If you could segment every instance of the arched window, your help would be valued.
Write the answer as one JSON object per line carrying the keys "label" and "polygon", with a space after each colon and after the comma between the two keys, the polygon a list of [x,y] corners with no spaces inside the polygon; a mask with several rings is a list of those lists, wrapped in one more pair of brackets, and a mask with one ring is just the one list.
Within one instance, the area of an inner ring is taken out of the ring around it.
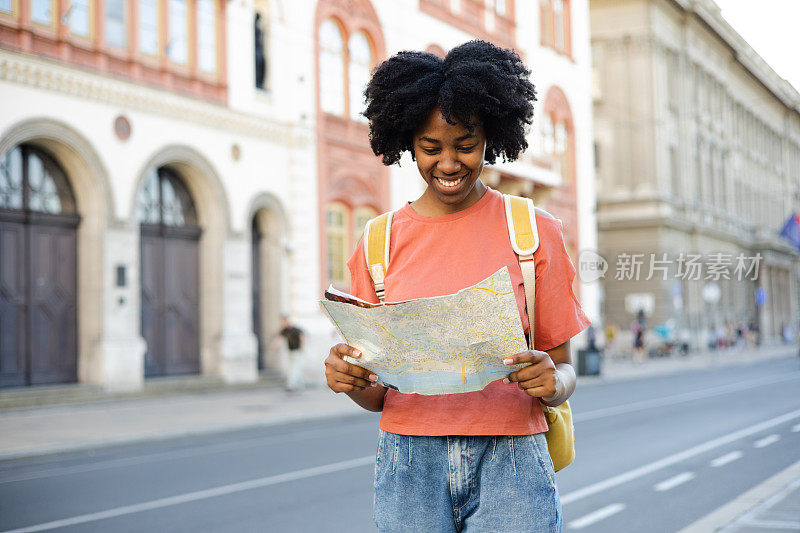
{"label": "arched window", "polygon": [[366,119],[361,113],[364,109],[364,99],[363,92],[369,80],[372,63],[372,51],[366,35],[360,31],[350,37],[348,46],[349,58],[348,78],[349,86],[349,109],[350,117],[354,120],[366,121]]}
{"label": "arched window", "polygon": [[22,144],[8,152],[0,161],[0,209],[11,210],[21,210],[52,214],[75,213],[75,201],[65,174],[54,160],[39,149]]}
{"label": "arched window", "polygon": [[148,225],[161,225],[173,227],[197,226],[197,217],[191,195],[181,179],[174,172],[167,168],[162,167],[150,171],[147,176],[143,187],[139,194],[138,203],[138,218],[141,224]]}
{"label": "arched window", "polygon": [[323,111],[332,114],[345,115],[345,98],[344,47],[342,33],[338,24],[333,19],[327,19],[320,26],[319,32],[320,54],[319,60],[320,68],[319,78],[320,86],[320,104]]}
{"label": "arched window", "polygon": [[370,207],[366,206],[358,207],[354,212],[352,234],[352,239],[350,249],[353,250],[357,245],[363,234],[364,228],[369,220],[377,216],[377,211]]}

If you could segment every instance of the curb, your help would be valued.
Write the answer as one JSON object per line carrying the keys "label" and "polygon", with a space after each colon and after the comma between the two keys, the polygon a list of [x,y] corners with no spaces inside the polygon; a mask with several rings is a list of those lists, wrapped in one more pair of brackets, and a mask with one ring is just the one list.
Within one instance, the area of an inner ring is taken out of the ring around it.
{"label": "curb", "polygon": [[234,431],[256,429],[285,425],[301,422],[312,422],[322,420],[334,420],[364,416],[369,412],[361,410],[357,411],[343,410],[338,412],[322,412],[314,414],[300,414],[286,417],[279,419],[256,422],[200,427],[177,431],[159,431],[143,434],[133,437],[124,437],[100,439],[67,445],[59,445],[43,447],[19,452],[5,453],[0,453],[0,462],[30,459],[91,450],[96,448],[117,447],[157,442],[189,437],[210,436]]}
{"label": "curb", "polygon": [[800,460],[726,504],[678,532],[679,533],[704,533],[715,532],[720,530],[738,519],[773,495],[781,491],[794,481],[800,479]]}

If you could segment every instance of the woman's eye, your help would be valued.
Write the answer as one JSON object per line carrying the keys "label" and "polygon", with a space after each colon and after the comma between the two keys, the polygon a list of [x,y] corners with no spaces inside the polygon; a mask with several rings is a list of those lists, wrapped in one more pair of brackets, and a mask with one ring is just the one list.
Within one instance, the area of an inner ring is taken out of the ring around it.
{"label": "woman's eye", "polygon": [[423,148],[422,147],[422,151],[426,154],[431,155],[435,155],[437,152],[438,154],[438,149],[432,148],[427,149]]}
{"label": "woman's eye", "polygon": [[471,145],[473,146],[463,147],[459,147],[459,151],[464,152],[469,152],[473,150],[477,145]]}

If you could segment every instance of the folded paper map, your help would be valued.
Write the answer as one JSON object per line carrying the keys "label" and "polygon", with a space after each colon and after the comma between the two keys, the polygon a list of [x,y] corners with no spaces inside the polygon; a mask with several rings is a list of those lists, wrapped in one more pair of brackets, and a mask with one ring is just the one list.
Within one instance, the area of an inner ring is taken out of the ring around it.
{"label": "folded paper map", "polygon": [[428,395],[470,392],[481,390],[491,382],[502,378],[526,365],[503,365],[504,358],[527,349],[519,313],[507,267],[503,267],[488,278],[455,294],[386,304],[372,304],[330,288],[320,305],[347,344],[358,349],[363,354],[359,359],[344,357],[349,362],[368,369],[378,376],[379,383],[400,392]]}

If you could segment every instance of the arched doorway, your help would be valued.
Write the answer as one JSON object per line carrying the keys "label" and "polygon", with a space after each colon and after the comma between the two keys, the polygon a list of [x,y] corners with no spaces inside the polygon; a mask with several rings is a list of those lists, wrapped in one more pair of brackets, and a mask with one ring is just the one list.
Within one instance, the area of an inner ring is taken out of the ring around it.
{"label": "arched doorway", "polygon": [[284,256],[282,242],[283,225],[280,214],[270,208],[261,208],[253,215],[251,232],[252,240],[251,257],[253,332],[257,339],[258,355],[258,370],[280,367],[279,354],[274,349],[272,342],[280,329],[282,280],[283,274],[282,264]]}
{"label": "arched doorway", "polygon": [[138,216],[141,228],[141,333],[147,344],[145,359],[145,377],[200,373],[199,339],[199,265],[198,248],[201,231],[197,223],[197,216],[193,199],[181,178],[170,167],[159,167],[148,172],[138,198]]}
{"label": "arched doorway", "polygon": [[0,157],[0,387],[69,382],[77,381],[77,229],[80,219],[76,212],[75,199],[66,175],[54,158],[44,151],[31,145],[21,144]]}

